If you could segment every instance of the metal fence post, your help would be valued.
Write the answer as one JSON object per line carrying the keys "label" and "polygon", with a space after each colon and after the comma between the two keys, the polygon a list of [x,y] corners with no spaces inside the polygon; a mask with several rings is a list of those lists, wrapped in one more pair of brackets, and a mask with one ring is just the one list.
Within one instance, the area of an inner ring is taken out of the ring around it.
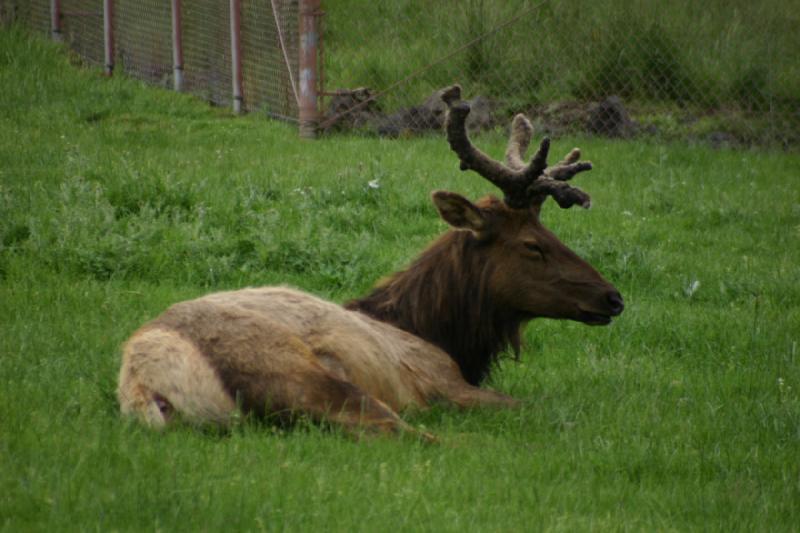
{"label": "metal fence post", "polygon": [[230,0],[230,23],[231,45],[232,78],[233,88],[233,109],[234,113],[241,113],[243,100],[242,86],[241,47],[240,31],[241,27],[240,18],[241,13],[240,6],[240,0]]}
{"label": "metal fence post", "polygon": [[318,63],[317,56],[320,39],[317,22],[320,11],[321,0],[300,0],[299,8],[300,20],[300,29],[299,73],[300,83],[299,108],[299,128],[300,136],[306,138],[312,138],[316,136],[319,119],[318,104],[318,90],[317,86],[318,74]]}
{"label": "metal fence post", "polygon": [[114,67],[114,46],[113,23],[113,0],[104,0],[104,36],[105,58],[105,74],[109,76],[112,75]]}
{"label": "metal fence post", "polygon": [[51,0],[50,3],[51,35],[52,39],[59,42],[63,40],[63,37],[61,29],[61,4],[60,0]]}
{"label": "metal fence post", "polygon": [[183,55],[181,25],[181,0],[172,0],[172,47],[173,55],[174,91],[181,92],[183,88]]}

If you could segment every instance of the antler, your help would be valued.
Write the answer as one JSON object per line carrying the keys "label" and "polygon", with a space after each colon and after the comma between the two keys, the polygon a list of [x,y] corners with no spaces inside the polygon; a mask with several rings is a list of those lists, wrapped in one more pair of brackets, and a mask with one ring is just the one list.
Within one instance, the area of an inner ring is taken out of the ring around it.
{"label": "antler", "polygon": [[509,141],[505,156],[506,164],[492,159],[473,145],[467,135],[465,124],[470,108],[468,103],[461,101],[461,89],[458,84],[443,90],[442,100],[449,106],[445,126],[450,147],[459,156],[461,170],[473,170],[491,182],[503,191],[505,204],[513,208],[524,208],[541,205],[548,196],[552,196],[563,209],[578,204],[585,208],[590,207],[590,197],[584,192],[565,183],[576,174],[592,168],[592,163],[579,161],[580,152],[576,147],[558,164],[548,168],[546,161],[550,145],[549,137],[543,138],[538,149],[528,164],[524,164],[524,155],[530,143],[533,130],[531,123],[523,114],[518,114],[513,119]]}

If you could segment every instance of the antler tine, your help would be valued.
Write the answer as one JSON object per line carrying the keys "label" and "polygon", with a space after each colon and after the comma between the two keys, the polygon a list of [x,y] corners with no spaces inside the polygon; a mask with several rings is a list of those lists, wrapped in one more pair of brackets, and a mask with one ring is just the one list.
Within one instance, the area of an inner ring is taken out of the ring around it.
{"label": "antler tine", "polygon": [[556,201],[561,208],[569,208],[576,204],[587,209],[591,206],[591,199],[589,195],[580,189],[570,186],[566,182],[547,177],[541,177],[530,186],[527,191],[530,205],[538,208],[550,195]]}
{"label": "antler tine", "polygon": [[524,157],[531,140],[533,129],[532,125],[526,116],[520,113],[515,116],[512,122],[509,141],[505,157],[508,166],[519,173],[519,179],[529,184],[541,176],[547,168],[546,160],[549,152],[550,142],[548,137],[543,138],[537,151],[528,165],[524,164]]}
{"label": "antler tine", "polygon": [[525,115],[520,113],[513,118],[509,140],[505,156],[506,163],[508,167],[514,170],[519,171],[525,169],[524,156],[529,146],[533,131],[533,127]]}
{"label": "antler tine", "polygon": [[587,161],[579,161],[581,151],[577,148],[573,148],[558,164],[546,168],[541,176],[528,188],[527,193],[532,205],[541,205],[548,196],[552,196],[561,208],[568,208],[576,204],[586,208],[591,207],[591,200],[588,194],[579,189],[564,183],[580,172],[592,169],[592,163]]}
{"label": "antler tine", "polygon": [[557,164],[545,169],[544,175],[553,179],[561,181],[566,181],[572,178],[576,174],[580,172],[593,169],[592,163],[588,161],[578,161],[580,157],[580,149],[574,148],[564,159]]}
{"label": "antler tine", "polygon": [[445,125],[448,141],[451,148],[459,157],[461,170],[473,170],[499,188],[504,192],[506,204],[512,207],[519,208],[527,206],[526,190],[530,182],[522,182],[521,177],[521,172],[511,168],[491,158],[473,145],[466,132],[466,119],[471,110],[469,104],[460,100],[461,96],[461,89],[459,85],[454,85],[444,90],[441,97],[448,107],[448,111]]}

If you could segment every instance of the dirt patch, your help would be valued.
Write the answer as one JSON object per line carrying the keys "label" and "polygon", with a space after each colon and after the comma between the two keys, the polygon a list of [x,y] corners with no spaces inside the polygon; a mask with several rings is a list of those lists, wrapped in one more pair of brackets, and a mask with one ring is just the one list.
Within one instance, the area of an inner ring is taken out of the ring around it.
{"label": "dirt patch", "polygon": [[[441,90],[436,91],[425,99],[421,104],[400,109],[392,113],[383,113],[373,91],[367,88],[359,88],[351,90],[339,90],[332,97],[322,122],[330,124],[325,131],[337,131],[360,130],[386,137],[396,137],[412,135],[441,130],[443,126],[447,107],[441,99]],[[466,124],[469,131],[490,129],[498,125],[497,116],[498,105],[488,97],[478,96],[468,101],[472,109]]]}
{"label": "dirt patch", "polygon": [[[714,110],[669,106],[662,104],[629,104],[618,96],[610,96],[602,100],[589,102],[573,100],[558,101],[526,107],[521,110],[530,118],[537,135],[547,135],[556,138],[567,135],[586,134],[610,138],[627,139],[639,137],[653,137],[663,140],[681,140],[706,144],[716,148],[736,148],[749,146],[776,145],[786,149],[796,148],[800,141],[793,125],[797,123],[798,116],[784,116],[786,125],[775,132],[751,113],[735,109]],[[413,136],[442,130],[447,107],[441,100],[441,90],[436,91],[417,105],[402,108],[390,113],[383,111],[374,92],[369,87],[338,91],[332,96],[323,120],[328,126],[325,131],[354,131],[391,138]],[[466,122],[469,132],[508,127],[512,115],[520,109],[510,109],[497,100],[484,96],[478,96],[468,101],[472,110]]]}

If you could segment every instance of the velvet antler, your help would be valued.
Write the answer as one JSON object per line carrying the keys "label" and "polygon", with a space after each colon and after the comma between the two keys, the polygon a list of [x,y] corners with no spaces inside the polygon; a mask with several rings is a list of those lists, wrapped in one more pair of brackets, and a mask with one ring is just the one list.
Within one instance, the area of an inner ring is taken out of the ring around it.
{"label": "velvet antler", "polygon": [[448,111],[445,126],[450,147],[459,156],[461,170],[473,170],[491,182],[503,191],[505,204],[513,208],[526,208],[540,205],[548,196],[552,196],[563,209],[578,204],[585,208],[590,206],[590,197],[579,189],[570,186],[565,182],[578,173],[592,168],[591,162],[578,161],[581,153],[576,147],[562,161],[551,167],[546,166],[550,143],[549,138],[543,138],[538,149],[528,164],[524,164],[524,157],[531,140],[533,129],[529,120],[522,114],[516,115],[513,120],[504,164],[489,157],[472,144],[467,134],[465,123],[470,110],[469,104],[461,100],[461,88],[457,84],[443,90],[442,99],[447,105]]}

